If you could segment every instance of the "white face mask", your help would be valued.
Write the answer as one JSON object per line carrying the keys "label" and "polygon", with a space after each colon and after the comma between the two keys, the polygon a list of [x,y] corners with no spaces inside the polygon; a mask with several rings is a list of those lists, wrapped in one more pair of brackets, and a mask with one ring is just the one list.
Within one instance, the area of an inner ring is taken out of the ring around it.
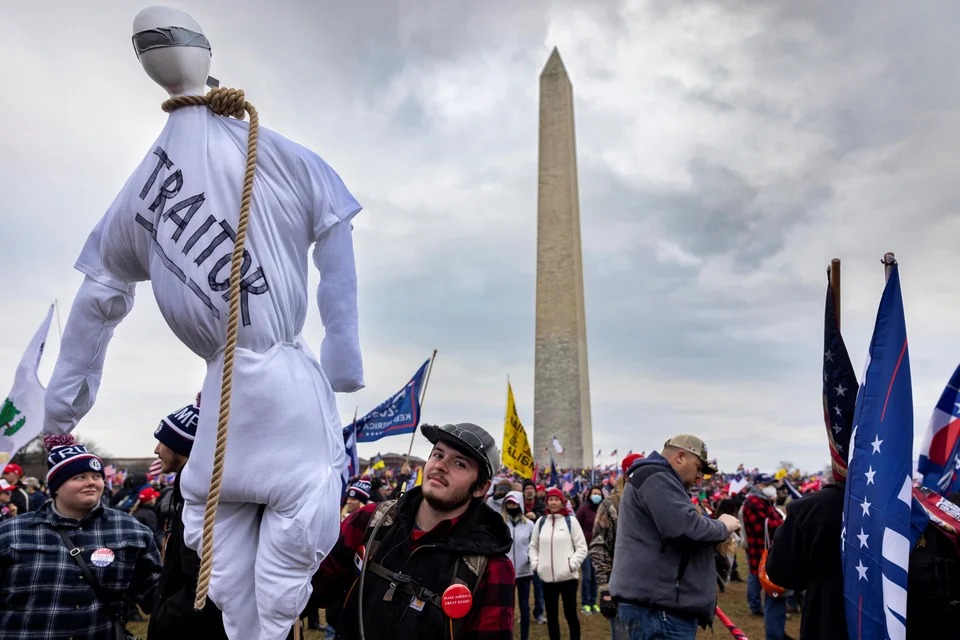
{"label": "white face mask", "polygon": [[766,486],[762,491],[765,496],[770,499],[775,499],[777,496],[777,491],[775,487],[771,486]]}

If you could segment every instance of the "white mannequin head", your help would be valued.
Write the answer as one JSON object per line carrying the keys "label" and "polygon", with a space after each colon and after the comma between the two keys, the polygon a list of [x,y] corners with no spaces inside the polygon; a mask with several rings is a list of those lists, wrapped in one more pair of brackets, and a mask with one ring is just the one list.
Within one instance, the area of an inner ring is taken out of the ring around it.
{"label": "white mannequin head", "polygon": [[211,54],[209,45],[200,26],[189,14],[177,9],[159,5],[145,8],[136,15],[133,22],[134,46],[142,66],[149,77],[166,90],[171,97],[186,95],[204,95],[206,81],[210,70]]}

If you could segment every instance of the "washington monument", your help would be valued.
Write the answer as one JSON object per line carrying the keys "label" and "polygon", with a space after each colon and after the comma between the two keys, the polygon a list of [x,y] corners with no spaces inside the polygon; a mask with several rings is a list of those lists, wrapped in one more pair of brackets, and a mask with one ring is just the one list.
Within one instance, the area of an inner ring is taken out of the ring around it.
{"label": "washington monument", "polygon": [[[556,47],[552,52],[540,76],[539,153],[536,318],[534,418],[534,453],[542,468],[549,460],[548,447],[561,467],[593,467],[593,453],[581,249],[578,187],[572,86]],[[555,437],[566,450],[558,455],[551,445]]]}

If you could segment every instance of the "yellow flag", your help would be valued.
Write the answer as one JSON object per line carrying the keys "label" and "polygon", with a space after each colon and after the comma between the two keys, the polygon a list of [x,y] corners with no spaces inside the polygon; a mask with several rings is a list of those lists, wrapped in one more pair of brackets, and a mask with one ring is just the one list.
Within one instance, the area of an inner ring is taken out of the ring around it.
{"label": "yellow flag", "polygon": [[423,477],[422,472],[423,474],[422,467],[418,467],[417,470],[416,478],[414,486],[420,486],[422,485]]}
{"label": "yellow flag", "polygon": [[512,388],[508,381],[507,405],[502,452],[502,463],[508,468],[525,478],[533,478],[534,463],[528,438],[524,428],[517,414]]}

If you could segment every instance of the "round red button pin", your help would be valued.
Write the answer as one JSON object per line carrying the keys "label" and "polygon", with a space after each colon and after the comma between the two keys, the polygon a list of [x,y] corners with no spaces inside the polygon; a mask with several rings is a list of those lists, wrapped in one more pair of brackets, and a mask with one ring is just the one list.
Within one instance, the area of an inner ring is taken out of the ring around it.
{"label": "round red button pin", "polygon": [[469,589],[463,584],[455,584],[448,587],[442,595],[441,604],[442,609],[447,616],[454,619],[458,619],[466,616],[472,605],[472,595]]}

